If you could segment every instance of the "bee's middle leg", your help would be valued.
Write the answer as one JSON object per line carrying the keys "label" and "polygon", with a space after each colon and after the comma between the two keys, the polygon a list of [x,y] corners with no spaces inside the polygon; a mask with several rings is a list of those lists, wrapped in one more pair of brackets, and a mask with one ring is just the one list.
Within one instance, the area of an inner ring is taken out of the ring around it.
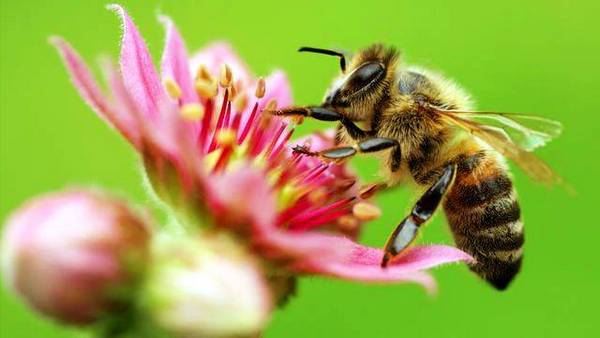
{"label": "bee's middle leg", "polygon": [[325,161],[331,161],[338,162],[349,158],[357,154],[364,153],[370,153],[385,150],[394,147],[399,147],[398,141],[393,139],[377,137],[371,137],[355,143],[351,146],[339,146],[319,151],[311,151],[307,147],[301,146],[295,146],[293,151],[310,156],[317,156]]}

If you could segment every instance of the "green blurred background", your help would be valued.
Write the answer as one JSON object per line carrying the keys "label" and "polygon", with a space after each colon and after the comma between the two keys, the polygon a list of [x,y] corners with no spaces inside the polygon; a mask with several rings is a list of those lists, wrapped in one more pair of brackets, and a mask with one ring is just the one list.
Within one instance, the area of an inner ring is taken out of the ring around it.
{"label": "green blurred background", "polygon": [[[419,287],[411,285],[365,285],[310,277],[300,281],[299,294],[283,311],[276,312],[265,337],[579,337],[592,335],[598,313],[600,274],[597,249],[600,230],[598,215],[600,161],[599,122],[600,35],[599,2],[558,0],[448,1],[327,2],[322,0],[287,3],[283,1],[124,1],[150,46],[155,59],[159,58],[163,40],[162,28],[155,18],[158,11],[172,15],[192,50],[218,37],[231,41],[255,72],[261,75],[278,66],[288,72],[297,104],[317,103],[338,67],[333,59],[299,54],[294,51],[301,45],[356,48],[378,41],[400,46],[407,61],[438,69],[462,84],[474,95],[480,108],[489,110],[533,112],[564,122],[565,134],[538,153],[576,188],[578,196],[570,196],[560,189],[547,189],[534,183],[517,170],[515,174],[527,230],[524,270],[508,291],[499,294],[475,278],[464,266],[449,266],[434,271],[440,286],[439,296],[431,298]],[[86,107],[71,86],[58,56],[46,42],[47,35],[60,34],[72,42],[90,63],[99,53],[117,54],[120,31],[117,17],[104,9],[104,1],[1,1],[0,29],[0,154],[0,219],[31,196],[73,184],[100,185],[121,193],[142,204],[148,200],[140,184],[136,155],[117,134],[111,131]],[[0,297],[0,335],[4,337],[69,337],[77,334],[33,314],[3,287]],[[363,242],[381,247],[392,227],[399,221],[416,196],[403,189],[379,198],[385,215],[368,227]],[[426,230],[421,242],[451,243],[449,232],[441,215]],[[367,180],[374,180],[374,164],[368,159],[353,160]],[[328,126],[323,123],[307,123],[300,132]]]}

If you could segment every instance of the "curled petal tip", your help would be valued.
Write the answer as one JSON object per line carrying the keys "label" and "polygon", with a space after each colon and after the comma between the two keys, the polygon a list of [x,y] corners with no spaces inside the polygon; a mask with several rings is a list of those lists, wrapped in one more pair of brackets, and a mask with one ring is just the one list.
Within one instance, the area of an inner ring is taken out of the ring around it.
{"label": "curled petal tip", "polygon": [[147,117],[155,118],[160,112],[160,104],[165,95],[160,82],[147,47],[140,33],[132,20],[123,7],[119,5],[109,5],[108,8],[118,13],[121,19],[123,32],[121,43],[121,54],[120,59],[121,71],[126,89],[133,100],[137,108]]}
{"label": "curled petal tip", "polygon": [[173,25],[173,20],[168,16],[164,14],[158,14],[158,21],[162,24],[168,29],[169,28]]}
{"label": "curled petal tip", "polygon": [[424,287],[426,291],[429,296],[436,296],[438,293],[438,287],[437,283],[434,278],[430,274],[425,272],[421,272],[416,276],[417,280],[414,280],[418,283]]}
{"label": "curled petal tip", "polygon": [[57,47],[62,43],[64,43],[64,39],[61,37],[56,35],[52,35],[47,38],[48,43]]}
{"label": "curled petal tip", "polygon": [[118,4],[107,4],[106,7],[109,10],[117,12],[121,14],[123,14],[125,13],[125,9],[122,6]]}

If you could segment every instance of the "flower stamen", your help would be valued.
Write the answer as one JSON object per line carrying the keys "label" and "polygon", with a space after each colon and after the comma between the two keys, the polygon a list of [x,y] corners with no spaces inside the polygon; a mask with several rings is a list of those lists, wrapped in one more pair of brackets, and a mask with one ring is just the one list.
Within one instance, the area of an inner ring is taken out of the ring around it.
{"label": "flower stamen", "polygon": [[348,231],[352,231],[356,229],[360,226],[360,220],[352,215],[344,215],[338,219],[337,224],[342,230]]}
{"label": "flower stamen", "polygon": [[195,83],[195,89],[199,96],[208,99],[212,99],[217,95],[218,91],[218,86],[216,80],[210,79],[198,78]]}
{"label": "flower stamen", "polygon": [[229,91],[225,90],[221,107],[221,109],[213,135],[212,140],[208,149],[206,153],[209,153],[216,149],[217,144],[216,139],[218,132],[224,127],[225,123],[229,124],[229,116],[228,112],[230,109],[229,95]]}
{"label": "flower stamen", "polygon": [[177,83],[171,78],[167,78],[163,81],[163,85],[168,94],[171,98],[176,100],[180,98],[181,98],[182,93],[181,89]]}
{"label": "flower stamen", "polygon": [[352,211],[353,215],[362,221],[369,221],[377,219],[381,216],[381,210],[374,205],[367,203],[363,202],[359,202],[353,206]]}
{"label": "flower stamen", "polygon": [[278,103],[276,99],[272,99],[268,101],[264,109],[265,110],[276,110],[278,105]]}
{"label": "flower stamen", "polygon": [[313,180],[324,172],[329,168],[329,164],[322,163],[310,170],[302,181],[305,184],[310,184],[312,180]]}
{"label": "flower stamen", "polygon": [[190,121],[198,121],[203,118],[203,117],[205,113],[204,106],[201,105],[197,103],[189,103],[191,104],[187,104],[183,105],[180,111],[182,117],[187,120]]}
{"label": "flower stamen", "polygon": [[255,97],[258,99],[260,99],[264,97],[266,90],[265,81],[262,77],[258,79],[257,82],[255,93]]}
{"label": "flower stamen", "polygon": [[248,100],[246,94],[242,92],[243,93],[238,93],[233,101],[233,103],[234,107],[237,112],[241,112],[245,110],[247,105]]}
{"label": "flower stamen", "polygon": [[206,65],[201,64],[199,67],[196,74],[196,80],[203,80],[208,82],[212,82],[216,80],[214,78],[206,66]]}
{"label": "flower stamen", "polygon": [[216,138],[218,145],[225,147],[227,146],[228,147],[232,146],[236,144],[236,134],[234,130],[232,129],[227,128],[219,131]]}
{"label": "flower stamen", "polygon": [[347,206],[353,201],[355,200],[355,197],[350,197],[345,199],[339,200],[328,205],[312,211],[306,212],[296,217],[289,221],[289,228],[296,230],[307,230],[313,227],[336,219],[342,215],[348,214]]}
{"label": "flower stamen", "polygon": [[232,85],[233,75],[231,69],[227,64],[223,64],[221,67],[219,80],[219,84],[224,88],[228,88]]}
{"label": "flower stamen", "polygon": [[250,116],[247,121],[241,134],[240,135],[238,142],[240,144],[244,142],[246,138],[249,134],[252,128],[255,124],[255,120],[257,116],[258,110],[258,101],[254,106]]}

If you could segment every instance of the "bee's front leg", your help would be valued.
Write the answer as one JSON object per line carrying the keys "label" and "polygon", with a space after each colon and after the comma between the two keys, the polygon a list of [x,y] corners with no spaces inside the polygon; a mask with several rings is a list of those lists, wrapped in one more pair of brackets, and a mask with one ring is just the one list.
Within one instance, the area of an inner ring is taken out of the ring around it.
{"label": "bee's front leg", "polygon": [[316,107],[309,106],[305,107],[292,107],[284,109],[274,110],[267,111],[269,113],[278,116],[293,116],[308,117],[323,121],[338,121],[344,126],[347,131],[349,136],[356,141],[360,141],[368,136],[372,136],[372,132],[363,130],[348,118],[336,111],[321,107]]}

